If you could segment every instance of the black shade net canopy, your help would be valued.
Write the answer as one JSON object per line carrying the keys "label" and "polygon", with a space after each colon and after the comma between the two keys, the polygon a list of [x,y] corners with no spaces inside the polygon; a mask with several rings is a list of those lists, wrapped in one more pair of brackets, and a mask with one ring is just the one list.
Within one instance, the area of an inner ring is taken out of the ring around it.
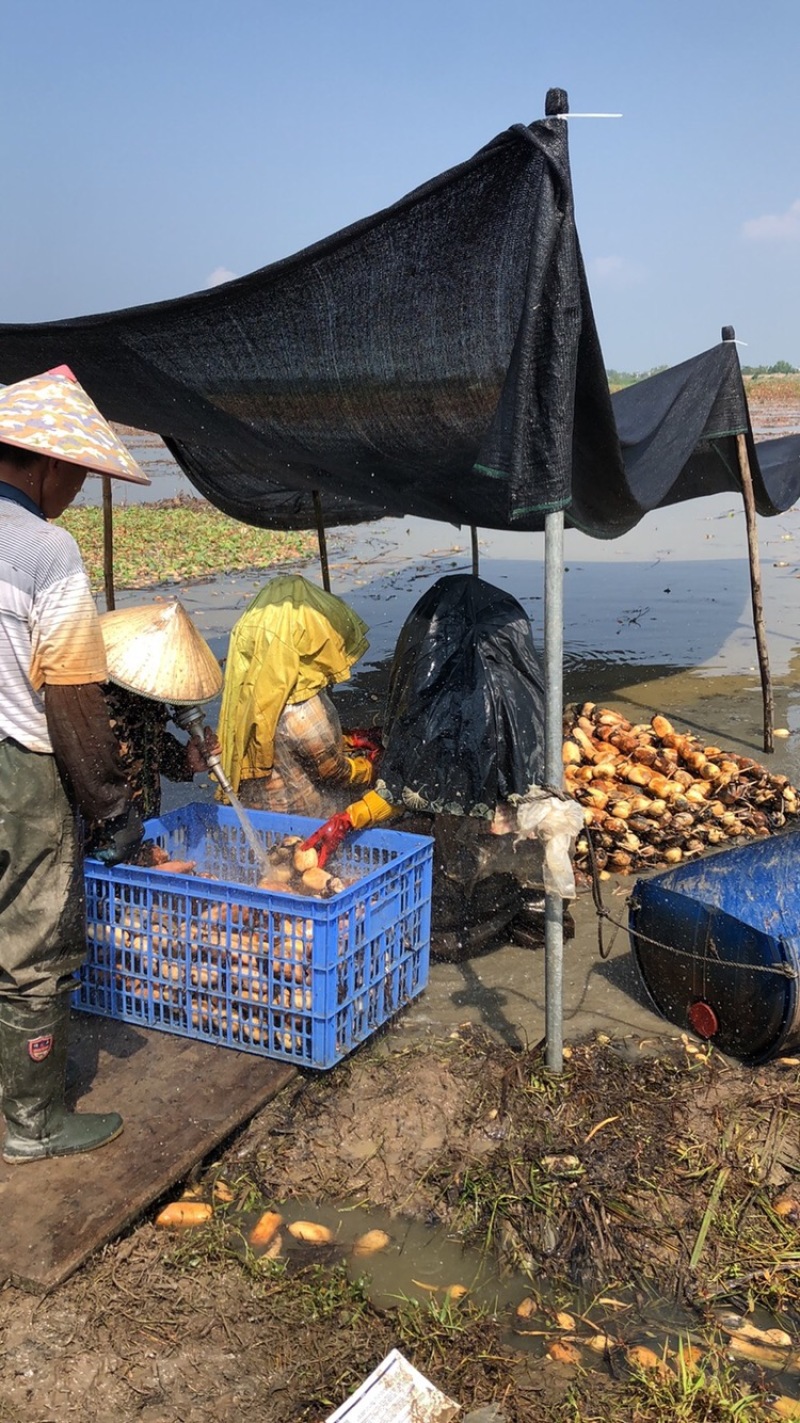
{"label": "black shade net canopy", "polygon": [[211,290],[160,303],[51,323],[0,326],[0,380],[11,383],[66,362],[109,420],[159,434],[198,491],[228,516],[267,528],[311,528],[318,524],[318,494],[327,525],[350,524],[389,515],[415,515],[491,529],[543,530],[547,513],[564,509],[567,523],[601,539],[621,535],[655,507],[738,487],[736,435],[746,435],[758,513],[773,514],[789,507],[800,494],[800,435],[754,445],[736,349],[732,340],[610,397],[575,225],[565,120],[555,115],[528,125],[512,125],[469,159],[421,186],[394,205],[292,256]]}

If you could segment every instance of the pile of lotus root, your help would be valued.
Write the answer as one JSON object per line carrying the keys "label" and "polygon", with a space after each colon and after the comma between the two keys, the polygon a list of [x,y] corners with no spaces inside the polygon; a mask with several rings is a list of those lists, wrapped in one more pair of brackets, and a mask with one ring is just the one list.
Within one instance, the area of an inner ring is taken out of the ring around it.
{"label": "pile of lotus root", "polygon": [[[769,835],[798,814],[800,797],[786,776],[772,774],[750,758],[723,751],[686,732],[677,732],[666,718],[655,714],[650,722],[634,725],[618,714],[587,702],[566,718],[563,751],[565,790],[583,807],[598,869],[624,873],[676,864],[699,856],[732,841]],[[587,870],[590,860],[586,836],[578,835],[574,863]]]}

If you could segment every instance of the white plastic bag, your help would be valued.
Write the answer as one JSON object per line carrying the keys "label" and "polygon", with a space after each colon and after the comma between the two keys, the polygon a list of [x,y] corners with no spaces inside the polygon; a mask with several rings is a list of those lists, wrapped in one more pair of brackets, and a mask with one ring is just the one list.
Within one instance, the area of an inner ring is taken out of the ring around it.
{"label": "white plastic bag", "polygon": [[543,879],[546,892],[569,900],[577,898],[572,858],[575,840],[584,825],[583,809],[573,800],[556,797],[533,785],[515,805],[520,838],[538,838],[544,845]]}

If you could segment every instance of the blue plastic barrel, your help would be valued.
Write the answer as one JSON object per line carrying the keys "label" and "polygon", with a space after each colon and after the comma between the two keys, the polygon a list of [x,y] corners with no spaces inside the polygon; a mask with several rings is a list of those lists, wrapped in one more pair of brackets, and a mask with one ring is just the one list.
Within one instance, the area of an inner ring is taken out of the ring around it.
{"label": "blue plastic barrel", "polygon": [[635,882],[629,906],[629,932],[634,958],[653,1005],[663,1017],[705,1039],[725,1053],[753,1064],[790,1052],[800,1044],[800,832],[794,831],[714,854]]}

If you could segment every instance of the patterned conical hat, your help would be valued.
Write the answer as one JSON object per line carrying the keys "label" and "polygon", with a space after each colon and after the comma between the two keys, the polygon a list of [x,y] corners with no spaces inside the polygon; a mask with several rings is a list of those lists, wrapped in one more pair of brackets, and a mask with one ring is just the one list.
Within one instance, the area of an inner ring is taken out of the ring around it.
{"label": "patterned conical hat", "polygon": [[193,705],[211,700],[222,688],[222,670],[212,651],[179,602],[175,600],[111,611],[100,616],[105,647],[109,678],[121,687],[152,699],[178,705]]}
{"label": "patterned conical hat", "polygon": [[43,374],[0,388],[0,441],[14,446],[81,466],[93,472],[111,476],[139,484],[149,485],[151,480],[134,460],[67,366],[61,366]]}

